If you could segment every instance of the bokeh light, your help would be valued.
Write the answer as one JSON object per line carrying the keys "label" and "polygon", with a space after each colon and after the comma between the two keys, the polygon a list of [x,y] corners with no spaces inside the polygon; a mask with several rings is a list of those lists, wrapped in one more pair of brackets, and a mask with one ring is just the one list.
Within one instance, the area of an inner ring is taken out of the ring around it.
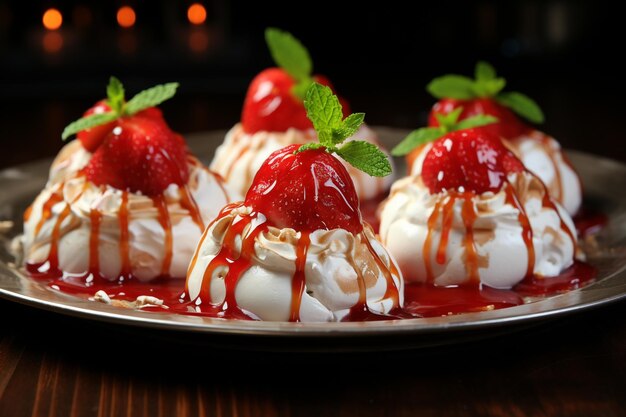
{"label": "bokeh light", "polygon": [[136,20],[136,16],[135,12],[132,7],[128,6],[123,6],[118,9],[117,14],[117,21],[120,26],[124,28],[130,28],[135,24]]}
{"label": "bokeh light", "polygon": [[205,7],[201,4],[197,3],[193,3],[195,4],[190,5],[187,11],[187,15],[189,22],[195,25],[201,25],[206,21],[207,15]]}
{"label": "bokeh light", "polygon": [[46,32],[43,36],[42,42],[44,51],[47,53],[53,54],[58,52],[62,49],[64,41],[62,35],[57,32]]}
{"label": "bokeh light", "polygon": [[42,18],[42,22],[45,28],[49,30],[56,30],[60,28],[63,22],[63,18],[61,13],[58,9],[50,8],[45,11]]}

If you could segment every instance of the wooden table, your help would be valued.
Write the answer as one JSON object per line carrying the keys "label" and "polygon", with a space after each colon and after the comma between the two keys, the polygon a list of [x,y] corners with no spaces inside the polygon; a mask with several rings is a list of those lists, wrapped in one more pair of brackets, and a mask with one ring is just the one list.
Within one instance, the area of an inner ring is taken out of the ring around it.
{"label": "wooden table", "polygon": [[[626,303],[621,302],[543,322],[530,328],[518,329],[493,338],[425,349],[370,353],[302,353],[252,352],[244,350],[254,346],[254,340],[241,341],[240,348],[221,349],[186,339],[184,335],[171,335],[88,321],[41,311],[0,300],[2,327],[0,334],[0,417],[42,416],[298,416],[534,416],[625,416],[626,409]],[[279,341],[274,347],[289,351],[289,341]]]}

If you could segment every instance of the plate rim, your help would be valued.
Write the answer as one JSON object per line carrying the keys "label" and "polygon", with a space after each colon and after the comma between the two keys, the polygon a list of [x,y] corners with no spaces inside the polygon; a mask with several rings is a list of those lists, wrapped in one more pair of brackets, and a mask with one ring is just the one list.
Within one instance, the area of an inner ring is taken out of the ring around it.
{"label": "plate rim", "polygon": [[[62,301],[66,296],[48,289],[58,300],[41,299],[7,287],[5,281],[12,279],[16,281],[29,280],[0,259],[0,298],[38,309],[83,319],[153,329],[182,331],[194,333],[281,337],[351,337],[432,334],[436,333],[474,330],[514,324],[534,322],[541,319],[560,316],[617,302],[626,298],[626,263],[603,279],[585,287],[520,306],[484,312],[468,313],[453,316],[394,320],[378,322],[318,323],[300,323],[256,321],[242,321],[190,316],[175,316],[162,313],[127,310],[74,297],[72,302]],[[534,311],[528,306],[537,306],[548,301],[553,302],[564,297],[571,297],[581,293],[590,294],[584,302]],[[53,158],[46,158],[1,169],[0,179],[5,178],[9,172],[26,172],[46,166]],[[567,153],[618,167],[626,172],[626,164],[604,157],[580,151],[566,149]],[[608,296],[595,293],[594,286],[613,280],[622,291],[615,291]],[[186,135],[192,149],[192,142],[212,136],[223,136],[226,130],[214,130]],[[371,126],[380,134],[404,135],[410,130],[379,126]],[[526,313],[514,314],[521,310]]]}

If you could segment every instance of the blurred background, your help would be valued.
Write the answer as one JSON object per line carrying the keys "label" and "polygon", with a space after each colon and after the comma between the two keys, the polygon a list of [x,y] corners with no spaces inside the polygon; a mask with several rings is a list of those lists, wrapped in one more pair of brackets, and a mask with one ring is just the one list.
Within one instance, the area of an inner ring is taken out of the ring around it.
{"label": "blurred background", "polygon": [[262,35],[266,26],[275,26],[292,32],[309,48],[317,72],[329,76],[339,92],[349,100],[354,111],[365,111],[367,123],[413,129],[425,124],[428,110],[434,101],[423,88],[432,77],[452,72],[471,75],[477,59],[489,60],[508,81],[508,89],[522,91],[537,100],[547,117],[542,129],[556,137],[567,148],[578,149],[626,161],[623,126],[625,85],[623,65],[618,62],[624,50],[621,15],[604,2],[549,0],[523,1],[446,1],[410,3],[386,0],[373,7],[353,2],[326,1],[281,3],[215,0],[191,1],[54,1],[0,1],[0,168],[56,154],[62,144],[60,135],[63,128],[103,96],[110,74],[123,80],[128,96],[156,83],[179,81],[182,85],[176,98],[162,105],[168,120],[174,130],[186,133],[228,128],[238,121],[247,85],[257,72],[273,64]]}

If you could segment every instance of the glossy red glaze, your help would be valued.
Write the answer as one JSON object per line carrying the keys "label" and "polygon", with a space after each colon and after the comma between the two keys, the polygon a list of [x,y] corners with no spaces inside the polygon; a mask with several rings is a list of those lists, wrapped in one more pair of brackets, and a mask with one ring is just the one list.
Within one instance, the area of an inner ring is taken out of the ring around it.
{"label": "glossy red glaze", "polygon": [[[312,123],[306,116],[306,112],[302,100],[292,93],[292,89],[295,84],[294,79],[281,68],[268,68],[257,75],[250,84],[244,103],[242,114],[242,122],[244,131],[251,134],[261,131],[283,132],[291,128],[302,130],[313,129]],[[318,83],[334,88],[329,80],[323,76],[317,75],[312,78]],[[344,99],[340,98],[343,108],[344,116],[349,114],[349,107]]]}
{"label": "glossy red glaze", "polygon": [[477,98],[469,100],[443,99],[434,105],[429,115],[428,121],[428,125],[432,127],[440,126],[434,114],[447,114],[459,107],[464,107],[459,119],[460,121],[470,117],[483,114],[490,115],[498,118],[499,122],[480,127],[474,129],[494,136],[508,139],[512,139],[528,132],[533,129],[521,121],[520,119],[514,112],[490,98]]}
{"label": "glossy red glaze", "polygon": [[350,176],[340,161],[323,149],[311,150],[293,154],[302,145],[290,145],[271,154],[258,171],[246,196],[245,204],[266,216],[269,224],[279,228],[292,228],[298,231],[310,232],[320,229],[331,229],[342,228],[354,234],[361,232],[362,224],[359,208],[359,201]]}
{"label": "glossy red glaze", "polygon": [[422,179],[432,194],[447,190],[456,190],[461,189],[479,194],[489,191],[498,192],[506,181],[507,174],[524,170],[523,164],[502,143],[498,138],[474,129],[468,129],[449,133],[435,141],[425,157],[422,169]]}
{"label": "glossy red glaze", "polygon": [[433,317],[464,313],[486,311],[516,306],[525,303],[518,293],[508,290],[499,290],[484,286],[482,289],[475,285],[455,287],[439,287],[427,284],[412,283],[405,285],[405,311],[415,316],[426,317]]}
{"label": "glossy red glaze", "polygon": [[583,207],[573,218],[578,236],[583,237],[597,233],[603,229],[608,223],[608,217],[606,214],[590,209]]}
{"label": "glossy red glaze", "polygon": [[592,282],[597,277],[597,269],[590,265],[581,261],[575,260],[572,266],[561,272],[558,276],[548,277],[541,277],[534,275],[526,278],[514,287],[515,291],[524,296],[545,296],[554,295],[576,289],[580,288]]}

